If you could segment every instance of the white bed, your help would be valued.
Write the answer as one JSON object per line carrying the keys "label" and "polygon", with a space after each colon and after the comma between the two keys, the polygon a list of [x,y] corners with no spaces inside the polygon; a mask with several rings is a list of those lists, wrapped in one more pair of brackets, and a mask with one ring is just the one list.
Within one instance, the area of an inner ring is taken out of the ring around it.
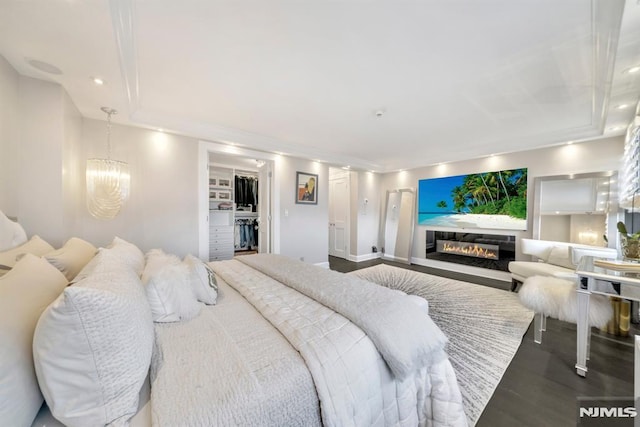
{"label": "white bed", "polygon": [[[211,305],[198,304],[197,316],[170,323],[152,323],[154,309],[148,300],[151,282],[142,283],[147,271],[142,253],[134,245],[116,238],[110,248],[101,248],[69,287],[64,288],[64,278],[41,258],[31,256],[20,262],[1,286],[18,290],[33,279],[34,267],[48,273],[51,289],[65,289],[41,314],[25,332],[33,331],[33,357],[38,385],[46,401],[38,413],[38,397],[30,391],[30,409],[0,411],[0,421],[31,413],[32,426],[80,425],[167,425],[356,426],[463,426],[467,424],[455,375],[445,352],[446,337],[411,298],[363,280],[276,255],[254,255],[209,264],[217,280],[217,304]],[[187,270],[181,261],[172,257],[174,282],[164,282],[167,293],[190,288],[189,281],[174,275]],[[20,336],[24,362],[29,364],[30,343]],[[161,303],[178,307],[186,302],[177,299]],[[36,379],[25,364],[24,377]],[[34,307],[32,317],[43,309]],[[68,259],[69,249],[62,253]]]}

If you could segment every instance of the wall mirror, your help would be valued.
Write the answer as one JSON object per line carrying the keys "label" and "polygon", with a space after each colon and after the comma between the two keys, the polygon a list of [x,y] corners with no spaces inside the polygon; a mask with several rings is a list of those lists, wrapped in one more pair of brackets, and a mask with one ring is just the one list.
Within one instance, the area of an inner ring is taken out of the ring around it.
{"label": "wall mirror", "polygon": [[[539,177],[535,178],[535,193],[533,235],[535,239],[567,242],[598,246],[608,246],[604,236],[613,236],[617,234],[615,225],[618,219],[619,212],[617,192],[617,172],[609,171],[579,174]],[[609,244],[615,247],[616,238],[609,239]]]}
{"label": "wall mirror", "polygon": [[399,189],[387,191],[385,208],[383,240],[383,259],[387,259],[411,264],[411,252],[413,244],[413,240],[415,217],[415,189]]}

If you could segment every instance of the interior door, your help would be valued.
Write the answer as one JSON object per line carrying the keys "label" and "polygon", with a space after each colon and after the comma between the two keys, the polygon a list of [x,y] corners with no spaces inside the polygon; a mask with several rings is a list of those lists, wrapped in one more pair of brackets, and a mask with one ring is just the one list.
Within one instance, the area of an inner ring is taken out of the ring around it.
{"label": "interior door", "polygon": [[329,180],[329,255],[345,259],[347,258],[348,250],[348,229],[349,207],[349,183],[348,176],[343,176]]}
{"label": "interior door", "polygon": [[259,179],[258,204],[259,208],[258,245],[258,253],[271,253],[271,219],[271,201],[272,175],[272,162],[268,160],[259,172]]}

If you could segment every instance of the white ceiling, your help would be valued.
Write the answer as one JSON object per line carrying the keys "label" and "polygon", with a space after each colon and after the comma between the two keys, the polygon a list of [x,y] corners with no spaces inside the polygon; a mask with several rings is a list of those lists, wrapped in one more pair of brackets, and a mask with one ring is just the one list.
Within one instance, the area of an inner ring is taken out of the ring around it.
{"label": "white ceiling", "polygon": [[[0,0],[0,53],[22,74],[61,83],[85,117],[104,119],[100,106],[109,106],[120,111],[114,122],[157,128],[212,141],[227,142],[259,150],[288,154],[356,168],[390,171],[588,139],[622,134],[633,117],[640,93],[640,73],[630,74],[624,70],[640,64],[640,6],[636,0],[337,0],[333,1],[113,0]],[[46,74],[26,63],[31,58],[59,67],[61,75]],[[92,76],[104,77],[105,86],[93,85]],[[614,108],[622,103],[632,105],[624,111]]]}

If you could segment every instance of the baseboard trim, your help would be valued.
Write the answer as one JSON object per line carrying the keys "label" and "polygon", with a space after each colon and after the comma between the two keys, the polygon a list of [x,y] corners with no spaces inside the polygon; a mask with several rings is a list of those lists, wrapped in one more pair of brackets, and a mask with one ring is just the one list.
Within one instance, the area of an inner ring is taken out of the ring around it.
{"label": "baseboard trim", "polygon": [[499,271],[476,267],[459,264],[413,257],[411,260],[412,264],[416,264],[418,265],[466,274],[493,279],[506,282],[511,283],[511,274],[508,272]]}
{"label": "baseboard trim", "polygon": [[370,254],[358,255],[349,255],[347,259],[348,261],[357,262],[361,262],[380,258],[382,254],[378,253],[368,253]]}

